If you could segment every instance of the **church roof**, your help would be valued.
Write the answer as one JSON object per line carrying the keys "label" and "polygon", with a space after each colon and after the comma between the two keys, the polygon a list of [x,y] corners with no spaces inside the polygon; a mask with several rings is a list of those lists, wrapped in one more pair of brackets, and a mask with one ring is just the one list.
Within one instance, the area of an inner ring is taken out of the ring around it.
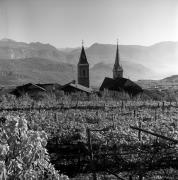
{"label": "church roof", "polygon": [[70,83],[64,85],[61,89],[62,90],[64,90],[66,92],[79,92],[77,91],[88,93],[88,94],[92,93],[92,89],[90,88],[88,88],[82,85],[70,82]]}
{"label": "church roof", "polygon": [[133,95],[133,96],[141,92],[143,92],[142,88],[132,81],[128,79],[124,78],[120,78],[114,79],[106,77],[103,82],[100,88],[101,91],[105,89],[116,91],[124,91],[131,95]]}
{"label": "church roof", "polygon": [[81,55],[80,53],[79,63],[77,64],[88,64],[87,58],[86,55],[84,48],[84,46],[82,46]]}

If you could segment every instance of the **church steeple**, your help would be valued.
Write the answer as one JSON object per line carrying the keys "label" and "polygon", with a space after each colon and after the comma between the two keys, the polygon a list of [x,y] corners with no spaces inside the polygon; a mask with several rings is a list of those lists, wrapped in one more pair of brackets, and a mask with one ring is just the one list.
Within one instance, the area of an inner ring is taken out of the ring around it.
{"label": "church steeple", "polygon": [[119,65],[119,52],[118,43],[118,39],[117,41],[117,46],[116,53],[115,62],[114,66],[118,67]]}
{"label": "church steeple", "polygon": [[82,40],[82,48],[79,60],[79,63],[77,64],[88,64],[88,63],[85,51],[84,47],[84,43]]}
{"label": "church steeple", "polygon": [[117,41],[117,47],[116,52],[115,63],[113,69],[113,79],[120,78],[124,77],[123,76],[123,71],[122,66],[118,63],[120,63],[119,50],[118,43],[118,39]]}
{"label": "church steeple", "polygon": [[86,87],[89,87],[89,63],[88,63],[84,47],[83,42],[82,40],[82,48],[78,64],[78,84],[82,85]]}

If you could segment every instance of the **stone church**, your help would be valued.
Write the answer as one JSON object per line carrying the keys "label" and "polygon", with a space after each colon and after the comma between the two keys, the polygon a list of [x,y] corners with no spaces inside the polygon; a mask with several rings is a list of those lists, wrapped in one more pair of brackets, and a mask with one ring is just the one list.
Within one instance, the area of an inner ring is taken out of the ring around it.
{"label": "stone church", "polygon": [[[89,69],[89,63],[88,63],[85,51],[83,44],[82,42],[82,48],[78,64],[78,84],[79,84],[86,87],[90,87]],[[115,59],[115,63],[113,67],[113,79],[122,78],[123,78],[123,69],[121,65],[120,64],[119,50],[118,43],[117,41],[116,55]]]}
{"label": "stone church", "polygon": [[[104,91],[102,90],[106,89],[113,91],[126,92],[130,95],[133,96],[134,96],[142,92],[143,92],[142,88],[132,81],[123,77],[123,69],[121,65],[120,65],[119,46],[117,41],[117,43],[115,61],[113,68],[113,78],[105,77],[102,84],[99,89],[100,91]],[[88,63],[84,47],[82,42],[82,47],[80,56],[78,64],[78,85],[80,85],[80,90],[84,88],[88,90],[91,89],[90,86],[89,67],[89,63]]]}

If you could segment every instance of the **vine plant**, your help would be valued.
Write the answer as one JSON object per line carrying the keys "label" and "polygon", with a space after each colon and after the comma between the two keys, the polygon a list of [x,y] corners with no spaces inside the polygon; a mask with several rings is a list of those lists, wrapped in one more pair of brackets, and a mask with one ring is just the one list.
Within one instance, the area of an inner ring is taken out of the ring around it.
{"label": "vine plant", "polygon": [[50,162],[49,156],[47,151],[45,147],[47,143],[47,134],[43,131],[39,131],[29,130],[26,119],[22,116],[14,116],[10,115],[6,117],[0,118],[0,179],[4,180],[19,179],[27,180],[44,179],[68,180],[68,177],[64,175],[60,175],[59,173]]}

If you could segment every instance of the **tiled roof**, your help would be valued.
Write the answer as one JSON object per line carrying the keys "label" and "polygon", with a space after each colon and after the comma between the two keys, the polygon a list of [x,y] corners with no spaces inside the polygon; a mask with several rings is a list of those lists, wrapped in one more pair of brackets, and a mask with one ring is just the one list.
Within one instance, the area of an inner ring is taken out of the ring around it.
{"label": "tiled roof", "polygon": [[88,88],[79,84],[75,84],[71,82],[72,83],[69,83],[63,86],[61,89],[63,89],[70,86],[71,87],[77,90],[82,91],[88,93],[92,93],[92,89],[90,88]]}
{"label": "tiled roof", "polygon": [[90,88],[88,88],[79,84],[74,84],[72,83],[69,85],[77,89],[90,93],[92,92],[92,89]]}

